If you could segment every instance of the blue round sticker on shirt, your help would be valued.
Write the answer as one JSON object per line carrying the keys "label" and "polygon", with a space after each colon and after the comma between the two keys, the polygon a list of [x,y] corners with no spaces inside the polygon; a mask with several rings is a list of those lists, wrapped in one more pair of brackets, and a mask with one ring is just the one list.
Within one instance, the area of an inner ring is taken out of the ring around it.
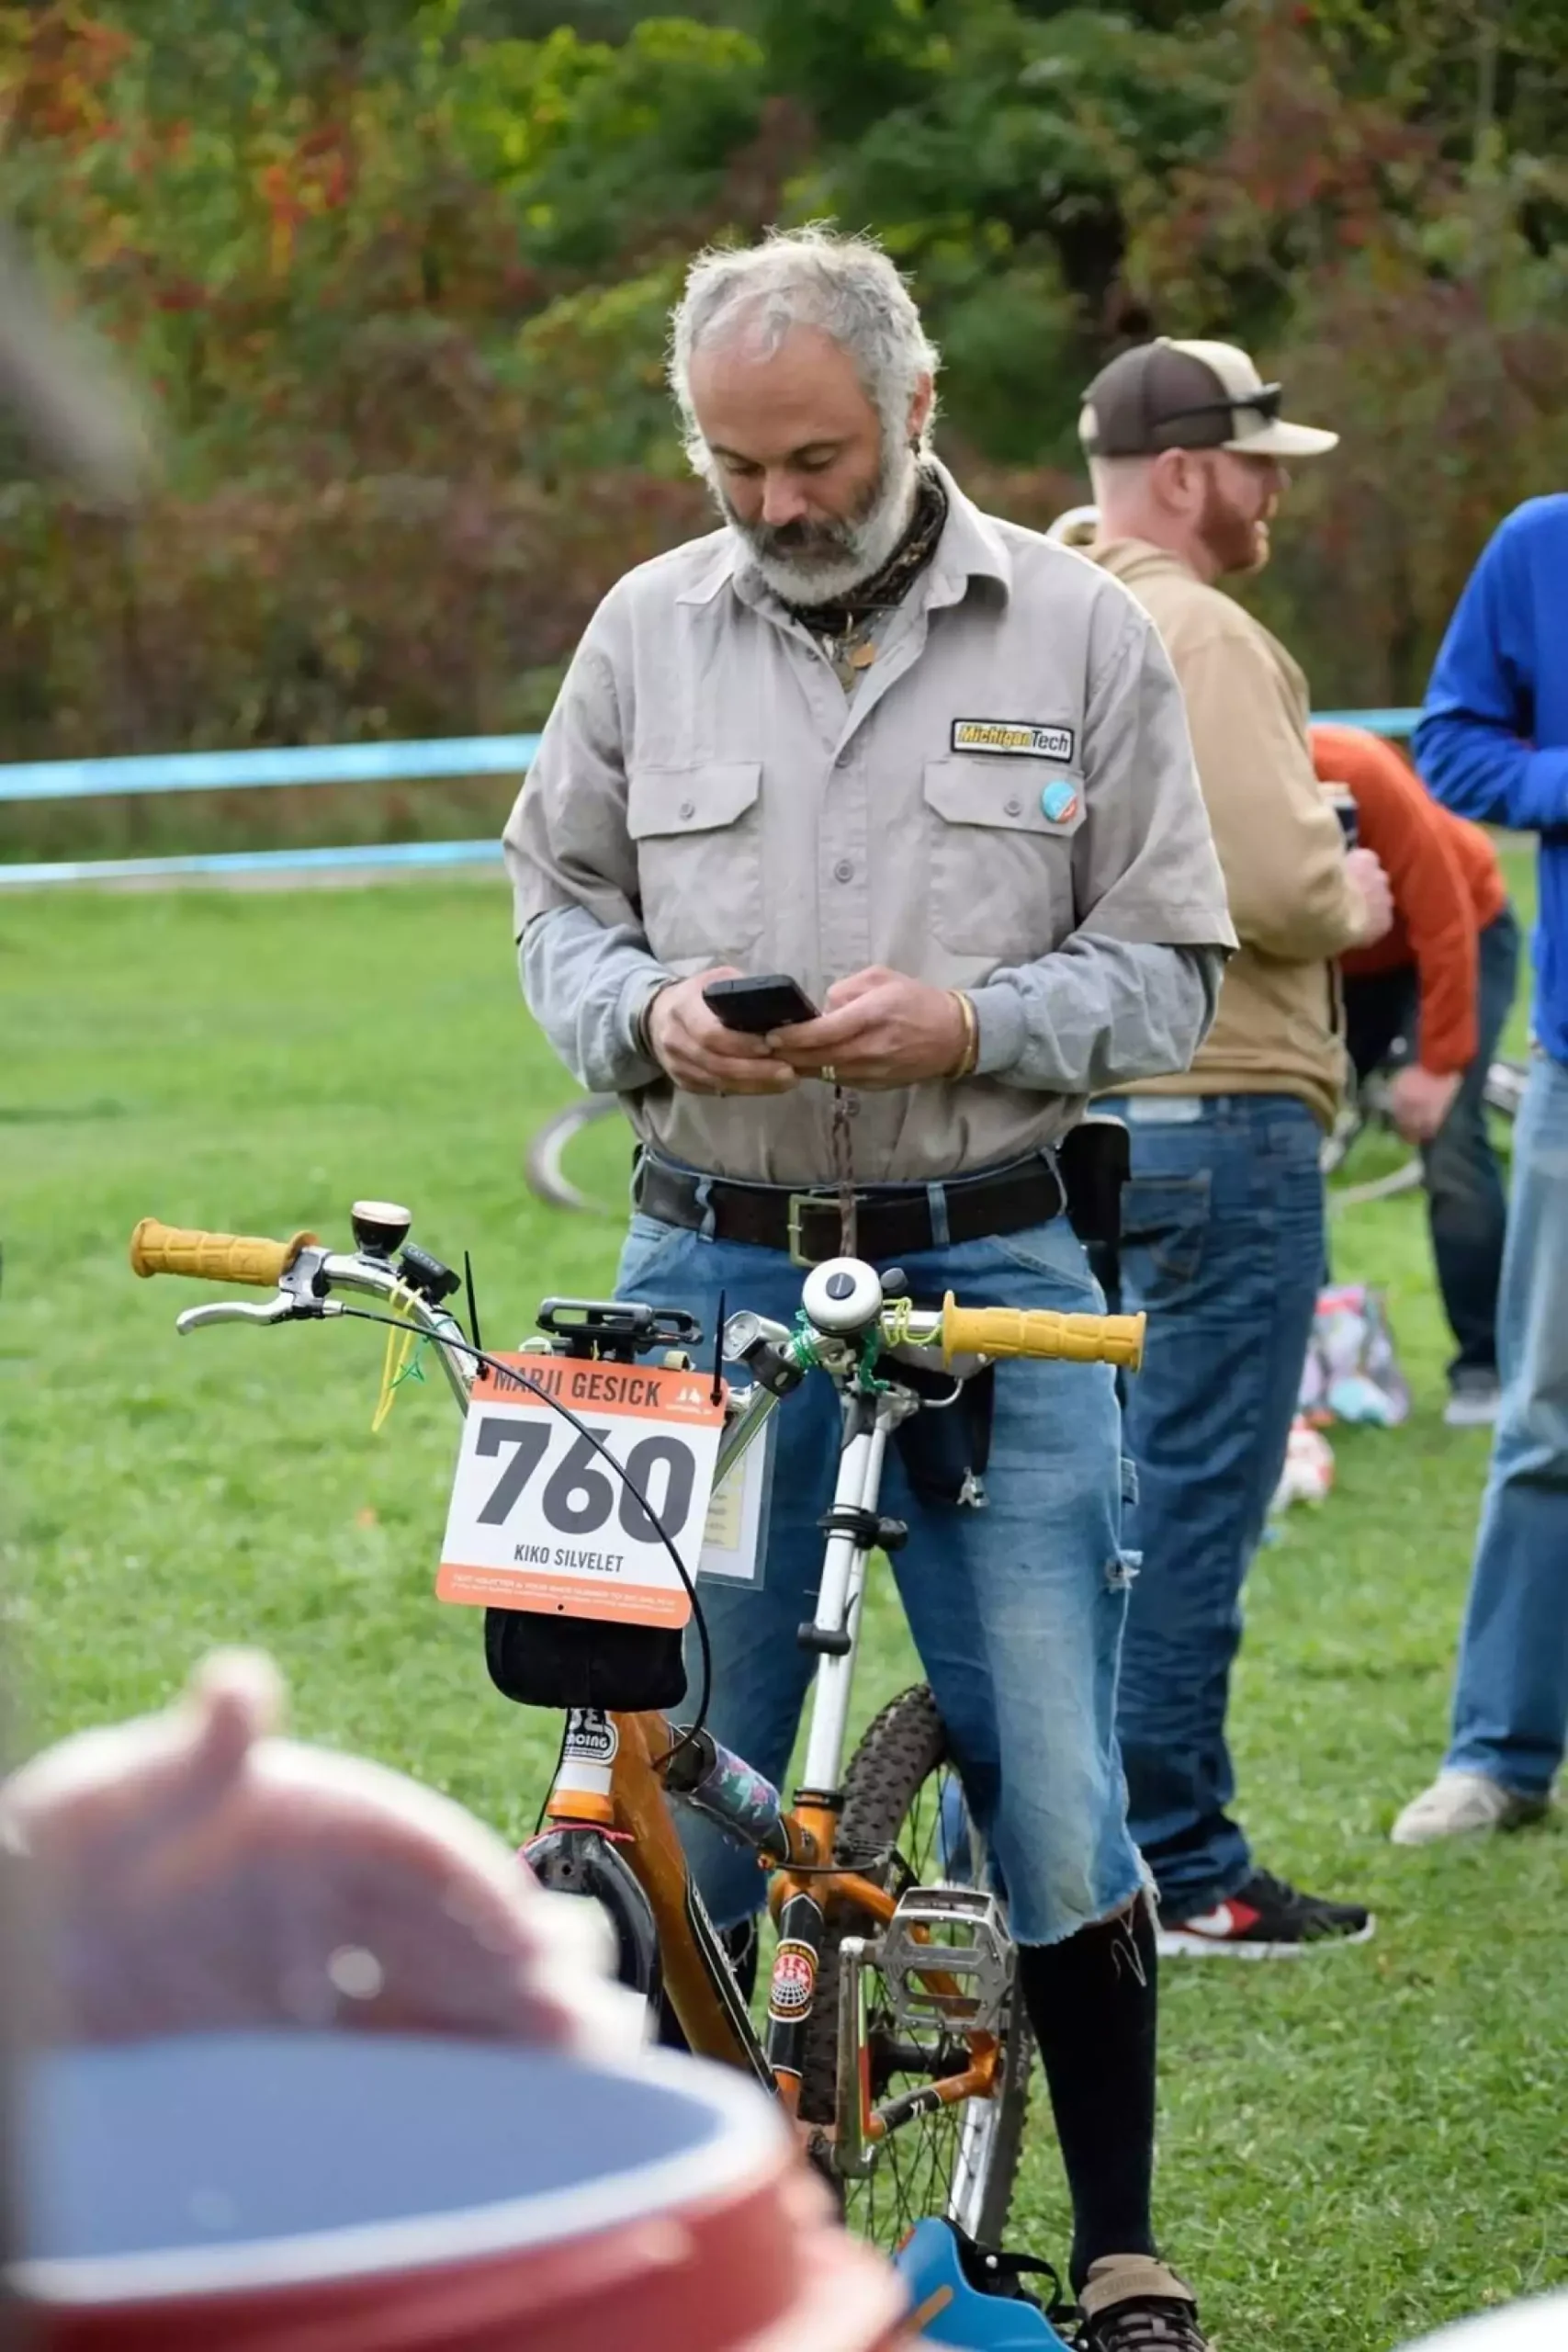
{"label": "blue round sticker on shirt", "polygon": [[1077,794],[1073,784],[1058,778],[1043,787],[1041,797],[1041,805],[1043,815],[1052,822],[1062,821],[1071,817],[1077,808]]}

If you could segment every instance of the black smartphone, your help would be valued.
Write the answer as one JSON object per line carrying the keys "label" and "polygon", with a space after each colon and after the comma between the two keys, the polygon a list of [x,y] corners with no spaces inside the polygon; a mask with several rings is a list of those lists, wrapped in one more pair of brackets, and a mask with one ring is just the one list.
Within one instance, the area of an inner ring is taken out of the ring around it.
{"label": "black smartphone", "polygon": [[1329,797],[1343,834],[1347,850],[1359,846],[1359,807],[1352,794],[1344,786],[1331,787]]}
{"label": "black smartphone", "polygon": [[817,1019],[817,1010],[795,981],[784,974],[719,979],[709,983],[704,989],[705,1001],[725,1026],[748,1035],[763,1035],[774,1030]]}

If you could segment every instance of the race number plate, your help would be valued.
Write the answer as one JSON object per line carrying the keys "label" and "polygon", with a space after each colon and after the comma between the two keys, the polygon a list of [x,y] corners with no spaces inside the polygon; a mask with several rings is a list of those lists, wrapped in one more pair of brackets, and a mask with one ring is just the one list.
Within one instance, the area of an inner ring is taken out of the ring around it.
{"label": "race number plate", "polygon": [[[690,1617],[691,1600],[659,1532],[622,1479],[545,1397],[488,1368],[473,1386],[460,1448],[436,1588],[445,1601],[678,1628]],[[723,1414],[705,1374],[542,1355],[499,1356],[574,1412],[626,1469],[694,1576],[712,1489]]]}

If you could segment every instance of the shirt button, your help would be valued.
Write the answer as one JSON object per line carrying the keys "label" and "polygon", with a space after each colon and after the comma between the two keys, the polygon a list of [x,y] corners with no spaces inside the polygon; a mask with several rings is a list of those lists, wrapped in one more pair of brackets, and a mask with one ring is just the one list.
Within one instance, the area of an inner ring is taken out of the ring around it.
{"label": "shirt button", "polygon": [[847,884],[854,878],[854,867],[849,859],[841,859],[834,865],[833,874],[835,880],[841,884]]}
{"label": "shirt button", "polygon": [[849,748],[845,747],[836,754],[834,763],[837,768],[844,768],[851,764],[852,753]]}
{"label": "shirt button", "polygon": [[1005,813],[1010,816],[1016,817],[1021,813],[1022,802],[1017,796],[1009,798],[1005,805]]}
{"label": "shirt button", "polygon": [[690,799],[681,802],[679,808],[679,817],[683,821],[688,821],[695,815],[695,803]]}

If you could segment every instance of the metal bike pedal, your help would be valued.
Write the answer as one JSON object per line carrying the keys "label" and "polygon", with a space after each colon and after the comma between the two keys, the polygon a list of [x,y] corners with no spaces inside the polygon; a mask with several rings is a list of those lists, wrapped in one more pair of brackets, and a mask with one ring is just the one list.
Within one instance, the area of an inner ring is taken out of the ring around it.
{"label": "metal bike pedal", "polygon": [[913,1887],[903,1894],[879,1939],[877,1961],[894,2015],[905,2028],[942,2027],[965,2033],[999,2031],[1014,1978],[1014,1950],[998,1898],[986,1890],[970,1887]]}

